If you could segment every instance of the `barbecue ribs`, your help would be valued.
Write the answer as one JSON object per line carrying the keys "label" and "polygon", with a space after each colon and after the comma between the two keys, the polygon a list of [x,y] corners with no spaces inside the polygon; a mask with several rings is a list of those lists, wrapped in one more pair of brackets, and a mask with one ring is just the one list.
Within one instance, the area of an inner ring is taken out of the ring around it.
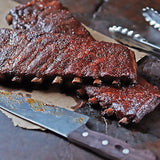
{"label": "barbecue ribs", "polygon": [[98,104],[104,109],[106,109],[101,114],[106,115],[110,116],[114,114],[116,115],[118,119],[120,119],[119,123],[125,123],[125,124],[130,122],[137,123],[148,113],[155,109],[155,108],[160,102],[160,93],[157,87],[153,86],[140,77],[138,77],[138,83],[134,86],[123,87],[118,89],[112,87],[106,86],[97,87],[91,86],[87,86],[86,85],[85,90],[88,96],[90,97],[88,101],[92,104]]}
{"label": "barbecue ribs", "polygon": [[84,36],[85,37],[90,36],[90,34],[77,19],[73,17],[69,10],[61,5],[62,4],[55,0],[33,0],[33,1],[23,5],[20,5],[10,10],[10,11],[6,18],[8,22],[8,24],[12,24],[14,30],[15,29],[25,29],[35,31],[61,33],[70,34],[76,34],[80,36]]}
{"label": "barbecue ribs", "polygon": [[117,80],[117,79],[123,82],[129,82],[134,83],[136,80],[136,65],[134,57],[134,53],[126,47],[122,45],[104,42],[100,42],[90,39],[90,37],[85,37],[85,38],[75,35],[70,35],[50,33],[33,32],[29,32],[26,30],[18,30],[0,29],[0,77],[12,78],[12,82],[18,79],[32,79],[32,82],[37,82],[47,78],[51,79],[56,83],[62,80],[60,78],[71,79],[76,83],[80,83],[82,80],[97,83],[97,79],[107,83]]}
{"label": "barbecue ribs", "polygon": [[[89,102],[93,104],[99,104],[104,110],[103,114],[110,115],[116,114],[117,118],[122,119],[118,122],[123,123],[133,122],[138,123],[143,117],[143,116],[153,110],[160,102],[160,93],[156,87],[154,87],[139,77],[136,85],[137,79],[137,71],[134,53],[125,46],[118,44],[103,42],[99,42],[94,39],[81,23],[74,18],[71,13],[56,0],[34,0],[24,5],[21,5],[12,9],[6,17],[8,24],[12,24],[14,30],[6,29],[0,29],[0,79],[4,80],[8,79],[14,81],[28,81],[39,83],[41,83],[45,80],[50,80],[53,84],[68,80],[74,83],[81,83],[82,81],[95,84],[102,85],[101,87],[87,86],[84,89],[89,97]],[[117,85],[119,88],[112,87]],[[135,86],[130,85],[132,84],[136,84]]]}
{"label": "barbecue ribs", "polygon": [[[39,70],[42,72],[35,70],[34,75],[37,71],[36,77],[44,77],[47,75],[54,75],[64,76],[70,74],[80,77],[87,77],[95,80],[93,84],[101,84],[102,80],[107,82],[108,84],[113,82],[116,86],[121,84],[136,83],[137,76],[136,69],[136,64],[135,60],[134,53],[125,47],[121,46],[121,45],[103,42],[98,42],[94,40],[90,34],[80,22],[74,18],[67,8],[63,7],[58,1],[54,0],[34,0],[24,5],[21,5],[11,9],[7,17],[8,24],[12,24],[13,29],[17,29],[21,30],[23,29],[28,30],[31,32],[44,32],[52,34],[53,37],[55,37],[53,41],[55,44],[57,34],[55,36],[51,33],[64,33],[58,38],[62,38],[65,48],[58,48],[58,52],[59,56],[57,56],[58,62],[54,55],[56,53],[48,55],[47,59],[50,57],[47,64],[42,65],[47,67]],[[25,69],[25,73],[30,75],[32,70]],[[56,47],[60,46],[60,41],[56,42]],[[52,63],[54,59],[49,56],[53,56],[55,60],[53,65]],[[82,81],[79,79],[75,79],[75,81]],[[36,59],[31,64],[36,63]],[[42,53],[48,52],[47,49]],[[19,55],[19,59],[23,53]],[[51,66],[47,66],[49,62]],[[20,61],[15,63],[20,64]],[[34,65],[40,68],[35,64]],[[54,68],[58,68],[58,70]],[[54,71],[57,70],[57,72]]]}

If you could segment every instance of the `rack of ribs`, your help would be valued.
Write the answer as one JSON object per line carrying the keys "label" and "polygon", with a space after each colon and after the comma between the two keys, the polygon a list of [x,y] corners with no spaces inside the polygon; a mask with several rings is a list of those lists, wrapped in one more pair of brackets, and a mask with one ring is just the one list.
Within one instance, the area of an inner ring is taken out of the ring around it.
{"label": "rack of ribs", "polygon": [[86,29],[77,19],[73,17],[69,10],[61,5],[62,4],[55,0],[34,0],[24,5],[20,5],[10,10],[10,11],[6,17],[8,24],[12,25],[13,29],[25,29],[34,31],[49,32],[70,34],[76,34],[80,36],[84,36],[85,37],[90,36],[90,34]]}
{"label": "rack of ribs", "polygon": [[[49,34],[56,33],[63,33],[60,37],[65,44],[63,45],[68,45],[62,52],[61,48],[57,49],[60,55],[58,57],[60,62],[61,59],[61,66],[59,66],[59,70],[63,70],[63,73],[59,71],[53,75],[63,76],[67,74],[72,74],[73,79],[73,72],[76,77],[87,77],[87,80],[91,79],[91,81],[94,80],[93,84],[100,84],[103,82],[107,82],[109,85],[113,82],[115,86],[123,84],[136,83],[137,75],[135,58],[133,52],[127,48],[121,45],[103,42],[98,42],[94,40],[90,34],[82,24],[76,19],[72,15],[68,9],[62,6],[58,1],[54,0],[34,0],[24,5],[20,5],[10,10],[6,18],[9,24],[12,24],[14,30],[28,30],[31,32],[45,32]],[[55,67],[55,63],[58,66],[60,63],[56,63],[57,59],[54,62],[48,69],[48,70],[44,72],[52,75],[51,71]],[[38,72],[36,77],[45,77],[46,74]],[[66,53],[61,54],[67,48],[67,54],[65,55],[67,58],[64,63],[64,57],[62,56]],[[75,81],[82,81],[78,78],[76,78]],[[51,53],[50,56],[54,56]],[[31,64],[36,63],[35,61]],[[65,63],[67,65],[64,67]],[[68,43],[72,42],[72,44]],[[60,40],[59,43],[60,46]]]}
{"label": "rack of ribs", "polygon": [[134,86],[130,86],[126,87],[118,88],[117,89],[109,86],[102,86],[98,87],[94,86],[87,86],[84,88],[86,92],[86,93],[89,97],[88,102],[93,105],[98,104],[102,109],[103,110],[102,115],[109,116],[115,115],[119,120],[120,118],[119,123],[123,124],[127,124],[131,122],[134,123],[138,123],[145,115],[154,110],[156,106],[160,103],[160,93],[157,87],[153,86],[143,79],[139,77],[138,76],[138,81],[136,85]]}
{"label": "rack of ribs", "polygon": [[60,83],[63,78],[66,79],[72,80],[73,83],[81,83],[84,79],[84,82],[98,84],[102,81],[108,83],[118,80],[125,83],[127,82],[132,83],[136,83],[136,65],[133,52],[123,45],[104,42],[100,42],[90,39],[90,37],[80,37],[76,35],[68,35],[57,33],[27,32],[27,30],[18,30],[0,29],[0,77],[12,78],[12,82],[21,79],[31,79],[32,82],[40,82],[45,79],[51,79],[54,81],[51,83]]}

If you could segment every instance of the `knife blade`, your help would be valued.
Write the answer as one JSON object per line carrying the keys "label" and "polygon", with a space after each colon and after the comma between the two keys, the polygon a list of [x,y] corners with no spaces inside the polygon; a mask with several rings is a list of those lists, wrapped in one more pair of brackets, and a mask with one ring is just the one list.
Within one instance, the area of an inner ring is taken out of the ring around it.
{"label": "knife blade", "polygon": [[142,50],[149,54],[150,54],[159,58],[160,58],[160,47],[153,44],[149,42],[139,34],[134,32],[133,30],[128,30],[127,28],[123,28],[120,26],[111,26],[113,27],[109,27],[109,31],[114,39],[121,43],[122,43],[131,47],[137,48]]}
{"label": "knife blade", "polygon": [[13,114],[21,118],[43,127],[60,135],[67,138],[71,142],[76,144],[82,147],[89,149],[94,152],[101,156],[115,160],[155,160],[156,158],[154,154],[150,150],[138,149],[134,148],[129,144],[120,140],[104,134],[92,131],[86,127],[86,124],[89,119],[89,117],[57,106],[45,104],[39,101],[13,93],[4,91],[0,91],[0,108]]}

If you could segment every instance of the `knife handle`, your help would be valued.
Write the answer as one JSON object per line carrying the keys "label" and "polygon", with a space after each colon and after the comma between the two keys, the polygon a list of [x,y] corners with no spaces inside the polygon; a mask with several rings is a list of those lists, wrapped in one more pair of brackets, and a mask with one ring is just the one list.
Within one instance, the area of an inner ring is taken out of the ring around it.
{"label": "knife handle", "polygon": [[84,125],[81,126],[81,127],[69,134],[68,138],[70,142],[74,143],[81,146],[93,151],[94,152],[103,157],[115,160],[156,160],[156,158],[154,154],[149,150],[137,149],[134,148],[130,145],[123,141],[104,134],[90,130]]}

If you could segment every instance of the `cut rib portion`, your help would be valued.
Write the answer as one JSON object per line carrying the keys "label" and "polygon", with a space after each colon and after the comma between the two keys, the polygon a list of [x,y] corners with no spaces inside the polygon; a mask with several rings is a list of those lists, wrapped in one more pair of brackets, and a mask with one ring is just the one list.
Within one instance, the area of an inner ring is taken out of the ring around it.
{"label": "cut rib portion", "polygon": [[63,33],[72,34],[76,34],[82,36],[90,36],[89,32],[83,26],[79,21],[74,18],[68,9],[62,6],[58,1],[54,0],[33,0],[33,1],[23,5],[20,5],[10,10],[10,11],[6,18],[8,22],[8,24],[12,24],[14,29],[25,29],[35,31],[46,32]]}
{"label": "cut rib portion", "polygon": [[104,86],[99,87],[89,86],[85,87],[86,92],[89,97],[90,97],[89,101],[93,104],[95,103],[100,105],[103,109],[107,109],[102,113],[109,116],[113,115],[115,113],[118,119],[120,119],[119,123],[128,123],[130,122],[137,123],[148,113],[154,110],[156,106],[160,103],[160,93],[157,87],[153,86],[141,78],[138,78],[138,83],[134,86],[127,87],[123,87],[120,89],[112,88],[114,87]]}
{"label": "cut rib portion", "polygon": [[122,45],[118,44],[104,42],[100,42],[93,40],[89,37],[82,37],[75,35],[69,35],[50,33],[33,32],[29,32],[26,30],[19,30],[15,31],[7,29],[0,29],[0,73],[1,77],[13,77],[18,76],[14,80],[18,77],[22,79],[26,78],[28,79],[37,77],[42,79],[34,79],[33,81],[39,82],[43,79],[48,78],[52,80],[57,76],[61,76],[63,78],[70,78],[75,83],[80,83],[84,80],[89,81],[88,83],[92,82],[96,79],[99,79],[108,84],[112,84],[112,81],[117,80],[125,84],[130,83],[135,83],[137,78],[136,69],[136,64],[135,60],[134,53],[126,47]]}

